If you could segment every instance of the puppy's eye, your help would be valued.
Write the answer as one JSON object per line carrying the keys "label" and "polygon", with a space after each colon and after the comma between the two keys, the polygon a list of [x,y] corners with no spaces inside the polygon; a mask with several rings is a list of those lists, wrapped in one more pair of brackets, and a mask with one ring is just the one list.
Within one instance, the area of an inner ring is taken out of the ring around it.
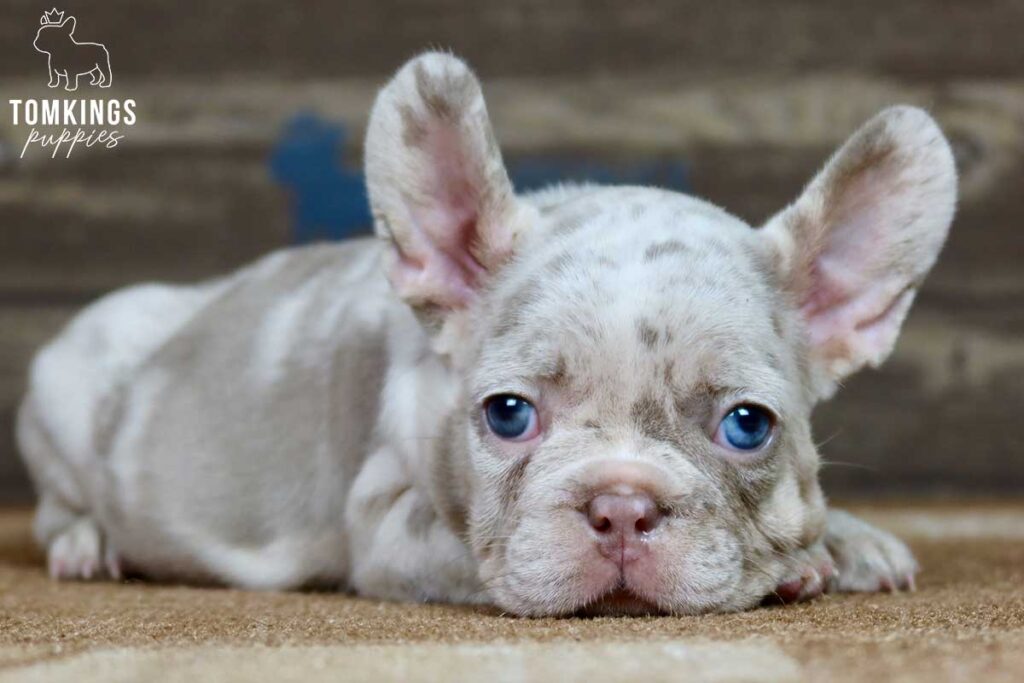
{"label": "puppy's eye", "polygon": [[510,394],[499,394],[486,399],[484,406],[485,417],[489,428],[495,435],[502,439],[514,441],[526,441],[536,436],[539,431],[537,412],[533,405],[521,397]]}
{"label": "puppy's eye", "polygon": [[741,404],[731,409],[722,420],[718,428],[715,438],[716,442],[734,450],[747,451],[756,450],[766,443],[771,434],[773,425],[773,417],[768,411],[755,405],[747,404]]}

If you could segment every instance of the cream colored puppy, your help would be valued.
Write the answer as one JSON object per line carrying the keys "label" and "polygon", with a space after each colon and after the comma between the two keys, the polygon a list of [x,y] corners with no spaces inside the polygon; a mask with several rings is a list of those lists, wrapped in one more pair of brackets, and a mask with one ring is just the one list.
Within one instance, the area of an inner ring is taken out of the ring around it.
{"label": "cream colored puppy", "polygon": [[372,111],[366,142],[366,174],[378,239],[285,250],[221,279],[190,287],[143,285],[112,294],[87,309],[36,357],[19,419],[18,439],[40,495],[35,530],[55,577],[85,579],[131,572],[158,579],[277,589],[323,583],[386,599],[492,602],[517,615],[565,615],[584,612],[698,613],[749,608],[773,593],[791,601],[832,589],[873,591],[912,586],[916,563],[902,542],[843,513],[827,510],[817,479],[819,461],[808,421],[813,407],[851,373],[886,359],[921,281],[937,257],[954,213],[957,180],[949,146],[928,114],[906,106],[885,110],[852,136],[794,203],[756,229],[711,204],[678,193],[647,187],[564,186],[521,197],[513,193],[477,81],[465,64],[447,54],[427,53],[406,64],[381,92]]}

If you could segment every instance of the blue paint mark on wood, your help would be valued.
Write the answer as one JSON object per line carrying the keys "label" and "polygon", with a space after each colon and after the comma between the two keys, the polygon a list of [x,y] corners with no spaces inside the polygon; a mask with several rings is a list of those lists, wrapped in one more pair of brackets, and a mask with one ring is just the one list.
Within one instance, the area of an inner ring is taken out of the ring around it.
{"label": "blue paint mark on wood", "polygon": [[[343,166],[347,135],[345,128],[308,113],[297,115],[287,123],[271,154],[270,165],[273,178],[288,190],[291,198],[293,242],[301,243],[327,239],[340,239],[371,233],[371,221],[362,172]],[[509,163],[510,176],[518,192],[539,189],[552,183],[568,181],[657,186],[685,192],[690,190],[689,167],[683,162],[665,159],[617,162],[575,159],[566,155],[520,158]]]}
{"label": "blue paint mark on wood", "polygon": [[287,123],[280,139],[273,149],[270,161],[272,177],[290,191],[294,242],[303,243],[326,239],[341,239],[370,231],[371,221],[362,173],[347,169],[341,164],[346,147],[346,131],[342,126],[324,121],[312,114],[303,113],[296,116]]}

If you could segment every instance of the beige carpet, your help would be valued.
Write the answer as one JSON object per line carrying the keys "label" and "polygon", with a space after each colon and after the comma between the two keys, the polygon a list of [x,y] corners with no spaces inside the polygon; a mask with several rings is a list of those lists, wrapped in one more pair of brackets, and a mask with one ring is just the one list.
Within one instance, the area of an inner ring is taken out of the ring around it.
{"label": "beige carpet", "polygon": [[140,584],[71,584],[51,582],[44,574],[41,554],[31,546],[26,512],[0,513],[0,683],[8,681],[359,681],[398,680],[575,681],[638,680],[789,681],[1024,681],[1024,504],[1003,504],[862,508],[859,512],[910,539],[925,569],[915,594],[827,597],[809,604],[695,618],[614,618],[522,621],[489,611],[447,606],[383,604],[331,593],[274,594]]}

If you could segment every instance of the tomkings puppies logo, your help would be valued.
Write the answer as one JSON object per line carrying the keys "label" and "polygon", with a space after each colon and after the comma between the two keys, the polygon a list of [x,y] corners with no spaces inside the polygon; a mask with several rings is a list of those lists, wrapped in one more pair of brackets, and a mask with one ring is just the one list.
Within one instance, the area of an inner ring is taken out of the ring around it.
{"label": "tomkings puppies logo", "polygon": [[[60,152],[69,159],[76,146],[114,148],[125,136],[121,129],[134,125],[136,120],[134,99],[9,99],[13,126],[31,126],[20,155],[23,159],[30,147],[37,145],[55,158]],[[110,55],[106,46],[100,43],[79,41],[75,36],[76,18],[54,8],[43,13],[33,44],[35,50],[46,55],[49,88],[58,88],[63,81],[64,91],[77,92],[82,77],[89,77],[88,86],[108,89],[113,83]]]}
{"label": "tomkings puppies logo", "polygon": [[112,84],[112,77],[109,53],[106,47],[99,43],[77,41],[73,36],[76,26],[76,21],[74,17],[63,18],[63,12],[58,12],[55,7],[52,11],[44,13],[33,45],[37,51],[47,55],[48,60],[49,88],[58,87],[61,76],[65,79],[65,90],[74,92],[77,88],[79,75],[89,75],[93,78],[89,84],[107,88]]}

